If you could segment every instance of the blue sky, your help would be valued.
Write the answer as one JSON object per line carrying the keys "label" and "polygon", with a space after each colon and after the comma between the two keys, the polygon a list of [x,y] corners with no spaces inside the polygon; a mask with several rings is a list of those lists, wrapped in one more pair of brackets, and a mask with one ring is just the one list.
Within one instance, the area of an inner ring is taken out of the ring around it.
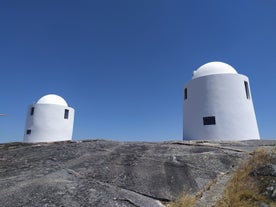
{"label": "blue sky", "polygon": [[127,141],[157,141],[182,139],[183,93],[183,85],[191,79],[192,71],[209,61],[222,61],[231,65],[240,73],[249,77],[261,138],[275,138],[275,116],[276,94],[273,90],[275,86],[276,68],[276,0],[235,0],[231,1],[211,0],[206,1],[198,0],[121,0],[77,1],[65,0],[29,1],[13,0],[0,2],[0,88],[1,92],[0,113],[7,113],[8,116],[0,117],[0,142],[23,141],[23,136],[27,107],[46,94],[53,93],[62,96],[75,111],[74,139],[100,138]]}

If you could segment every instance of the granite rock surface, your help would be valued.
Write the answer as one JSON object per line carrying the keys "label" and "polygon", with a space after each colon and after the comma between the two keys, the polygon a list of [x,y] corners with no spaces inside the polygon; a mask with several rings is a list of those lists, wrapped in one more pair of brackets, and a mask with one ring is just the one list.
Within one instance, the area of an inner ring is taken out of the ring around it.
{"label": "granite rock surface", "polygon": [[68,207],[89,206],[112,207],[116,206],[125,207],[160,207],[169,201],[175,199],[184,192],[194,194],[203,190],[205,186],[214,180],[229,174],[241,161],[247,157],[249,152],[260,146],[271,147],[276,145],[275,141],[258,140],[254,141],[230,142],[184,141],[175,141],[151,143],[147,142],[120,142],[104,140],[92,140],[46,143],[9,143],[0,145],[0,201],[2,207],[36,206],[59,207],[64,206]]}

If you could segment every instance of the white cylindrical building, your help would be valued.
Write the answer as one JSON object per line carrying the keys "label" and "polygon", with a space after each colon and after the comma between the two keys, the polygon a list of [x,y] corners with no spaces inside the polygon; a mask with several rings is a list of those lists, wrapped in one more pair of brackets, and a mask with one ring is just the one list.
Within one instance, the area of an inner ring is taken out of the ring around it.
{"label": "white cylindrical building", "polygon": [[24,142],[47,142],[62,141],[71,140],[73,131],[74,115],[74,109],[68,106],[65,100],[61,97],[53,94],[48,95],[44,96],[38,100],[35,104],[29,106],[28,109],[25,128],[24,138]]}
{"label": "white cylindrical building", "polygon": [[183,140],[237,140],[260,139],[257,123],[250,90],[249,81],[247,77],[238,73],[233,67],[225,63],[219,62],[211,62],[202,66],[195,71],[194,71],[192,79],[184,86],[184,107]]}

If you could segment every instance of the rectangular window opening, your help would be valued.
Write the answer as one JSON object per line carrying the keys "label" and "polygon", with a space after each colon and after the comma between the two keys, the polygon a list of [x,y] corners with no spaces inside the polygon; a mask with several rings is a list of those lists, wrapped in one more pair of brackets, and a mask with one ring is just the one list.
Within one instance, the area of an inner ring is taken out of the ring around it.
{"label": "rectangular window opening", "polygon": [[209,116],[207,117],[203,117],[203,124],[206,125],[216,125],[216,123],[215,116]]}
{"label": "rectangular window opening", "polygon": [[29,128],[26,132],[26,134],[31,134],[32,129],[31,131]]}
{"label": "rectangular window opening", "polygon": [[67,109],[65,109],[64,115],[64,119],[68,119],[69,117],[69,110]]}
{"label": "rectangular window opening", "polygon": [[32,107],[30,113],[31,117],[34,113],[34,109],[36,108]]}
{"label": "rectangular window opening", "polygon": [[187,92],[187,88],[185,88],[184,91],[184,100],[188,99],[187,98],[187,94],[188,96]]}
{"label": "rectangular window opening", "polygon": [[246,98],[249,99],[250,99],[250,95],[249,86],[247,81],[244,81],[245,90],[246,94]]}

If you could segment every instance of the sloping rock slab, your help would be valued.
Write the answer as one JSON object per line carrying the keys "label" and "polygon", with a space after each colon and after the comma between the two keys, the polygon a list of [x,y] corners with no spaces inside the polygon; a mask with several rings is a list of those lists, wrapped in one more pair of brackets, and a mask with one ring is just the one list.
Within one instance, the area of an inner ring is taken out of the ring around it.
{"label": "sloping rock slab", "polygon": [[157,143],[141,142],[120,142],[101,140],[85,140],[87,141],[64,142],[31,144],[23,143],[0,144],[0,201],[2,207],[33,206],[43,206],[47,207],[62,206],[101,206],[110,207],[119,206],[132,207],[136,206],[155,207],[161,207],[163,203],[176,198],[184,192],[195,193],[199,191],[218,176],[229,171],[239,163],[247,155],[246,151],[251,150],[256,146],[275,145],[275,142],[206,142],[195,141],[191,142],[181,142],[177,141]]}

